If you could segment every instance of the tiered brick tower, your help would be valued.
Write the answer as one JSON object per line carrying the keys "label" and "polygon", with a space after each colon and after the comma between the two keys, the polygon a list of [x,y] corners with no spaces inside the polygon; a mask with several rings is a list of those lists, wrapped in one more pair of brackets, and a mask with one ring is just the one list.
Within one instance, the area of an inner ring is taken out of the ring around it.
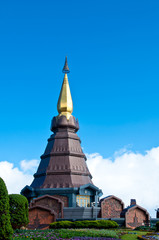
{"label": "tiered brick tower", "polygon": [[63,199],[67,197],[68,201],[67,202],[68,207],[73,207],[80,206],[87,207],[91,205],[91,202],[98,202],[98,197],[102,195],[102,191],[92,184],[92,177],[88,169],[86,162],[86,157],[83,152],[80,144],[81,142],[79,138],[76,133],[79,129],[79,125],[78,122],[72,114],[73,108],[73,104],[68,81],[67,73],[69,73],[69,69],[67,63],[67,56],[66,58],[64,68],[63,67],[64,78],[58,102],[57,107],[59,115],[53,118],[51,126],[51,130],[53,133],[50,137],[44,153],[41,157],[41,161],[37,171],[34,175],[34,179],[31,185],[23,188],[22,193],[24,195],[28,198],[29,202],[33,199],[47,194]]}

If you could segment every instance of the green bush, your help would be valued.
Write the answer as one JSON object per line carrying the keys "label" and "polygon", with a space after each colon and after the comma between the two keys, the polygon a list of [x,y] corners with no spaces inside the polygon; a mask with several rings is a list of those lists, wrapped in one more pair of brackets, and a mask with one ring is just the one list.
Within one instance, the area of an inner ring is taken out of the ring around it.
{"label": "green bush", "polygon": [[11,222],[13,229],[18,229],[22,227],[22,226],[26,226],[29,222],[28,217],[28,202],[27,198],[19,194],[10,194],[9,197],[10,210]]}
{"label": "green bush", "polygon": [[52,229],[67,228],[73,228],[74,223],[70,221],[60,221],[58,222],[54,222],[50,224],[50,228]]}
{"label": "green bush", "polygon": [[97,228],[102,229],[113,228],[117,228],[118,226],[119,225],[115,222],[110,220],[85,220],[81,221],[75,221],[74,224],[74,228]]}
{"label": "green bush", "polygon": [[8,192],[5,184],[2,178],[0,178],[0,239],[4,239],[7,240],[12,238],[13,232],[13,231],[10,220],[9,207],[9,201]]}
{"label": "green bush", "polygon": [[118,225],[115,221],[107,220],[85,220],[81,221],[73,221],[75,222],[67,221],[63,221],[51,223],[50,226],[51,229],[68,228],[96,228],[100,229],[117,228],[118,226]]}
{"label": "green bush", "polygon": [[98,228],[101,228],[99,229],[104,228],[102,229],[111,228],[116,228],[120,226],[114,221],[110,220],[99,220],[97,221],[98,223]]}
{"label": "green bush", "polygon": [[86,222],[87,221],[76,221],[72,223],[74,224],[73,227],[76,228],[86,228],[86,225],[89,225],[87,224],[89,223],[86,224]]}
{"label": "green bush", "polygon": [[82,221],[75,221],[74,224],[74,228],[98,228],[98,221],[94,220],[84,220]]}

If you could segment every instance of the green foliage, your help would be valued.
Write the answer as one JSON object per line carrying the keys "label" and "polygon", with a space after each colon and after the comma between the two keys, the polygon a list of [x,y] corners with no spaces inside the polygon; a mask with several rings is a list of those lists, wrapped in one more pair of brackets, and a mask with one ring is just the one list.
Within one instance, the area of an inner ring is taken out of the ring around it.
{"label": "green foliage", "polygon": [[54,222],[50,224],[50,228],[52,229],[56,229],[65,228],[65,229],[69,228],[73,228],[74,227],[74,223],[70,221],[60,221],[58,222]]}
{"label": "green foliage", "polygon": [[156,223],[156,231],[159,231],[159,221],[157,222]]}
{"label": "green foliage", "polygon": [[8,192],[5,184],[2,178],[0,178],[0,239],[4,239],[7,240],[12,238],[13,230],[10,222],[9,205],[9,201]]}
{"label": "green foliage", "polygon": [[140,227],[136,227],[135,230],[142,231],[155,231],[156,229],[156,227],[154,226],[138,226]]}
{"label": "green foliage", "polygon": [[109,220],[99,220],[97,221],[98,227],[99,228],[116,228],[120,226],[114,221],[110,220]]}
{"label": "green foliage", "polygon": [[89,221],[85,220],[81,221],[77,221],[73,222],[73,227],[76,228],[88,228],[86,227],[90,226]]}
{"label": "green foliage", "polygon": [[69,239],[77,237],[97,237],[95,238],[100,237],[101,239],[101,237],[118,238],[118,236],[116,232],[115,231],[102,229],[103,230],[91,229],[86,229],[88,230],[82,229],[83,230],[79,229],[67,229],[67,232],[65,229],[61,229],[56,231],[61,234],[61,237],[65,239]]}
{"label": "green foliage", "polygon": [[147,237],[145,238],[144,235],[147,236],[148,232],[146,231],[147,232],[142,231],[131,230],[125,231],[125,234],[124,231],[120,237],[120,232],[116,232],[119,234],[120,238],[120,239],[125,240],[133,240],[142,239],[140,240],[144,239],[148,239]]}
{"label": "green foliage", "polygon": [[100,237],[109,238],[118,238],[118,236],[116,232],[115,231],[102,229],[103,230],[91,229],[92,230],[86,229],[57,229],[53,230],[24,230],[18,233],[16,232],[13,237],[14,240],[25,239],[32,240],[30,239],[39,240],[37,239],[43,240],[52,239],[56,240],[61,239],[77,239],[81,238],[84,239],[88,237],[92,238],[90,239],[97,238],[102,238]]}
{"label": "green foliage", "polygon": [[51,223],[50,226],[51,229],[68,228],[95,228],[100,229],[117,228],[118,226],[118,225],[115,221],[107,220],[96,220],[92,221],[86,220],[82,220],[84,221],[77,221],[73,222],[69,221],[63,221]]}
{"label": "green foliage", "polygon": [[29,223],[28,216],[28,202],[27,198],[19,194],[10,194],[9,197],[10,210],[11,222],[13,229],[19,229],[20,227],[25,226]]}

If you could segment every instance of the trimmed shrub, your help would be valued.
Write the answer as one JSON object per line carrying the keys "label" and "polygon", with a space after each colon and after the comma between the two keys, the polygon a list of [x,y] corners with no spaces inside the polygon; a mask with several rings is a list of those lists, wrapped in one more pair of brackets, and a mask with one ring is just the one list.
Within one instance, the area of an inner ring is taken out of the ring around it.
{"label": "trimmed shrub", "polygon": [[12,239],[13,231],[10,220],[9,207],[9,201],[8,192],[5,184],[2,178],[0,178],[0,239],[6,239],[4,240]]}
{"label": "trimmed shrub", "polygon": [[75,221],[74,224],[74,228],[98,228],[98,221],[94,220],[84,220],[82,221]]}
{"label": "trimmed shrub", "polygon": [[74,224],[73,227],[76,228],[85,228],[86,226],[85,221],[74,221],[73,224]]}
{"label": "trimmed shrub", "polygon": [[96,228],[100,229],[117,228],[119,226],[115,221],[107,220],[84,220],[82,221],[73,221],[75,222],[67,221],[63,221],[51,223],[50,226],[51,229],[66,228]]}
{"label": "trimmed shrub", "polygon": [[50,229],[54,229],[65,228],[73,228],[74,227],[74,223],[70,221],[61,221],[57,222],[54,222],[50,224]]}
{"label": "trimmed shrub", "polygon": [[28,202],[27,198],[19,194],[10,194],[9,197],[10,210],[11,222],[13,229],[18,229],[22,227],[22,226],[26,226],[29,222],[28,215]]}
{"label": "trimmed shrub", "polygon": [[105,228],[116,228],[120,226],[114,221],[110,220],[97,220],[98,228],[102,229],[101,228],[107,229]]}

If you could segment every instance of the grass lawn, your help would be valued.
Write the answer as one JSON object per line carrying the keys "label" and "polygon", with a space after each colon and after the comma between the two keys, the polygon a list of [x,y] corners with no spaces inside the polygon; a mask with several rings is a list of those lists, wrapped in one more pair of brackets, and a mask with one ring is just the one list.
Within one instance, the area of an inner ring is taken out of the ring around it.
{"label": "grass lawn", "polygon": [[121,236],[120,238],[124,240],[137,240],[138,238],[138,236],[145,235],[148,233],[146,232],[142,232],[144,231],[140,232],[142,231],[130,231],[126,234]]}
{"label": "grass lawn", "polygon": [[136,240],[138,239],[138,235],[139,236],[145,235],[150,232],[146,231],[136,231],[130,230],[124,229],[126,230],[121,231],[123,230],[116,230],[117,234],[118,234],[120,239],[125,240]]}

